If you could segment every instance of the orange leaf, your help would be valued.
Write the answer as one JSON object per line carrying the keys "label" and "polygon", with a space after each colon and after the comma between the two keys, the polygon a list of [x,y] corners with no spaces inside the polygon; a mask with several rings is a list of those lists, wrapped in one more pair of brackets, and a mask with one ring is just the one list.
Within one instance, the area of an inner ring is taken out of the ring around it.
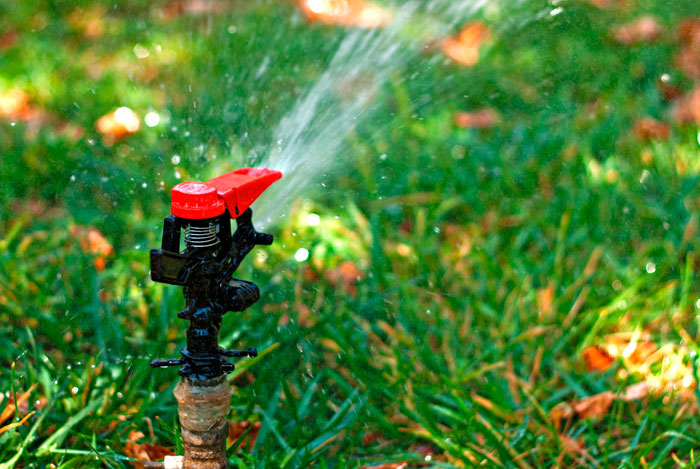
{"label": "orange leaf", "polygon": [[615,40],[622,44],[629,45],[652,42],[658,39],[661,35],[663,31],[657,20],[652,16],[644,16],[632,22],[625,24],[614,29],[613,34]]}
{"label": "orange leaf", "polygon": [[688,94],[682,97],[675,102],[672,109],[672,116],[675,121],[680,124],[686,124],[695,123],[700,126],[700,86],[698,86]]}
{"label": "orange leaf", "polygon": [[101,117],[96,124],[97,129],[103,136],[106,143],[110,144],[123,139],[139,131],[140,127],[140,118],[136,113],[127,107],[121,107],[114,111]]}
{"label": "orange leaf", "polygon": [[583,352],[583,357],[588,371],[607,371],[614,363],[616,360],[600,347],[594,346],[586,348]]}
{"label": "orange leaf", "polygon": [[645,117],[640,119],[634,124],[633,133],[637,139],[644,141],[663,140],[667,140],[670,135],[670,128],[667,124],[649,117]]}
{"label": "orange leaf", "polygon": [[27,120],[31,118],[32,112],[29,103],[29,97],[25,92],[17,89],[14,89],[0,95],[0,117],[10,119]]}
{"label": "orange leaf", "polygon": [[500,120],[500,115],[495,110],[489,109],[483,109],[472,112],[459,112],[455,113],[454,118],[455,125],[462,128],[488,128],[492,126]]}
{"label": "orange leaf", "polygon": [[356,296],[358,292],[356,284],[364,278],[363,272],[358,268],[356,264],[350,261],[344,261],[339,267],[325,272],[325,277],[330,281],[332,285],[337,286],[342,285],[346,292],[353,296]]}
{"label": "orange leaf", "polygon": [[478,63],[480,46],[491,36],[490,30],[485,24],[478,22],[474,22],[466,24],[456,35],[445,38],[441,44],[441,48],[444,54],[458,64],[466,66],[472,66]]}
{"label": "orange leaf", "polygon": [[695,18],[682,21],[678,28],[678,35],[681,48],[675,59],[676,66],[690,78],[696,79],[700,79],[700,19]]}
{"label": "orange leaf", "polygon": [[228,445],[232,445],[240,437],[247,432],[247,434],[239,444],[239,449],[247,445],[249,449],[252,449],[255,445],[261,426],[261,422],[252,423],[248,421],[238,422],[229,421]]}
{"label": "orange leaf", "polygon": [[364,28],[373,28],[385,26],[391,21],[391,13],[387,10],[363,0],[301,0],[299,6],[309,21],[317,21],[331,25],[352,26]]}
{"label": "orange leaf", "polygon": [[7,426],[0,427],[0,435],[6,431],[10,430],[10,429],[18,427],[24,424],[30,417],[36,413],[36,411],[33,411],[23,417],[20,421],[6,425]]}
{"label": "orange leaf", "polygon": [[151,461],[158,461],[162,459],[166,456],[171,456],[176,454],[172,451],[164,447],[147,443],[142,443],[142,447],[147,454]]}
{"label": "orange leaf", "polygon": [[[17,396],[17,401],[14,400],[14,396],[11,396],[5,406],[4,410],[0,414],[0,424],[3,423],[15,413],[17,409],[22,409],[27,402],[32,391],[36,388],[37,384],[33,384],[28,390],[21,394]],[[25,412],[28,409],[24,409]]]}

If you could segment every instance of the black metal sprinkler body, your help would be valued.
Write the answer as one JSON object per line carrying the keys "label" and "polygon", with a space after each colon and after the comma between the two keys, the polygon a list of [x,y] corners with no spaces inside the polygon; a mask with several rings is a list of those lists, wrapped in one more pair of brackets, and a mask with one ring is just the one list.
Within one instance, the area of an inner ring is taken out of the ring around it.
{"label": "black metal sprinkler body", "polygon": [[[172,214],[164,219],[162,249],[153,249],[150,254],[151,276],[154,281],[182,286],[186,304],[177,317],[191,321],[187,333],[187,346],[181,350],[181,358],[151,361],[152,368],[180,366],[179,375],[196,380],[208,380],[217,378],[233,371],[235,365],[227,361],[228,357],[258,356],[255,347],[244,350],[225,350],[218,345],[218,335],[224,313],[243,311],[259,299],[259,289],[254,283],[232,277],[244,258],[257,245],[271,245],[273,235],[257,232],[253,226],[250,205],[265,189],[282,176],[278,170],[243,168],[202,183],[182,183],[174,187],[172,193]],[[237,226],[235,232],[231,232],[231,219],[236,219]],[[184,231],[184,249],[180,251],[181,235]]]}

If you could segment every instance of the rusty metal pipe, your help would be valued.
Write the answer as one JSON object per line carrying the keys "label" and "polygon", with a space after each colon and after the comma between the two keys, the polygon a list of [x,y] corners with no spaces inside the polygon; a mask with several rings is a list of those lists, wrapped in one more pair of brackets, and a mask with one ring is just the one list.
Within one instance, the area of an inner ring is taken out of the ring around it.
{"label": "rusty metal pipe", "polygon": [[184,469],[227,469],[228,463],[225,451],[228,432],[228,423],[225,417],[229,412],[232,389],[225,376],[206,380],[194,380],[184,376],[173,391],[178,404],[178,414],[181,427],[184,449]]}

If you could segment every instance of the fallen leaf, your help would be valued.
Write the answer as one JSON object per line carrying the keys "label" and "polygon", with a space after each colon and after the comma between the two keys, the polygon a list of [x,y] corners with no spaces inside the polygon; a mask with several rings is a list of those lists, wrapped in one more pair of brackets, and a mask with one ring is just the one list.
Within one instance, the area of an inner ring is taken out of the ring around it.
{"label": "fallen leaf", "polygon": [[32,111],[29,104],[29,96],[23,91],[18,89],[14,89],[0,95],[0,117],[7,119],[27,121],[32,115]]}
{"label": "fallen leaf", "polygon": [[622,393],[618,394],[608,391],[597,394],[573,401],[565,402],[558,404],[551,410],[549,415],[551,420],[558,426],[561,421],[575,416],[582,419],[598,418],[606,415],[609,411],[613,403],[617,400],[628,402],[639,400],[645,398],[648,394],[648,386],[646,382],[641,382],[626,388]]}
{"label": "fallen leaf", "polygon": [[363,272],[358,268],[356,264],[350,261],[345,261],[337,268],[326,271],[324,275],[329,282],[334,286],[342,286],[347,293],[353,296],[356,296],[358,292],[357,285],[364,277]]}
{"label": "fallen leaf", "polygon": [[613,30],[613,36],[617,42],[626,45],[630,45],[653,42],[660,37],[663,31],[657,20],[652,16],[645,16],[636,20],[618,27]]}
{"label": "fallen leaf", "polygon": [[464,66],[473,66],[478,62],[479,58],[480,49],[483,44],[491,35],[490,29],[483,23],[479,22],[467,23],[456,35],[445,38],[441,44],[441,49],[444,54],[452,60],[457,63]]}
{"label": "fallen leaf", "polygon": [[101,232],[93,227],[86,229],[83,227],[72,225],[69,228],[69,234],[74,238],[78,239],[81,247],[84,252],[96,255],[93,263],[98,271],[104,270],[106,266],[106,257],[110,256],[114,253],[114,249]]}
{"label": "fallen leaf", "polygon": [[226,11],[230,8],[230,4],[224,1],[206,0],[174,0],[164,5],[158,12],[160,17],[165,20],[171,20],[183,15],[203,15],[215,13],[222,13]]}
{"label": "fallen leaf", "polygon": [[107,11],[102,7],[97,5],[87,9],[79,8],[70,13],[67,18],[67,22],[73,29],[78,31],[86,38],[92,40],[100,38],[103,34],[105,30],[105,25],[104,18]]}
{"label": "fallen leaf", "polygon": [[239,444],[238,449],[246,446],[251,450],[255,445],[261,426],[261,422],[252,423],[248,421],[238,422],[228,421],[229,429],[227,441],[229,446],[233,444],[244,434],[248,432],[247,434]]}
{"label": "fallen leaf", "polygon": [[541,319],[545,318],[551,313],[554,296],[554,287],[552,283],[550,283],[544,288],[538,289],[536,293],[537,298],[537,302],[539,314],[539,318]]}
{"label": "fallen leaf", "polygon": [[162,460],[166,456],[172,456],[176,454],[173,451],[167,448],[157,445],[146,443],[142,443],[141,445],[150,459],[150,461],[158,461]]}
{"label": "fallen leaf", "polygon": [[633,128],[633,135],[639,140],[643,141],[666,140],[670,137],[670,127],[665,123],[649,117],[645,117],[636,121]]}
{"label": "fallen leaf", "polygon": [[37,385],[33,384],[28,390],[23,393],[16,395],[16,402],[14,395],[11,395],[6,404],[2,412],[0,412],[0,424],[2,424],[11,417],[18,411],[22,414],[28,410],[28,400],[31,394]]}
{"label": "fallen leaf", "polygon": [[677,100],[672,107],[672,117],[678,124],[687,124],[694,123],[700,126],[700,85],[690,92]]}
{"label": "fallen leaf", "polygon": [[454,116],[454,122],[456,126],[463,128],[478,128],[483,129],[491,127],[495,124],[500,121],[500,115],[497,111],[490,109],[483,109],[472,112],[457,112]]}
{"label": "fallen leaf", "polygon": [[301,0],[299,6],[309,21],[317,21],[331,25],[351,26],[365,28],[372,28],[381,27],[387,25],[391,20],[392,15],[389,11],[377,5],[368,2],[364,0]]}
{"label": "fallen leaf", "polygon": [[22,426],[28,419],[36,413],[36,411],[32,411],[24,416],[20,421],[13,423],[0,427],[0,435],[2,435],[5,431]]}
{"label": "fallen leaf", "polygon": [[96,123],[97,130],[102,134],[106,144],[111,144],[121,140],[139,131],[140,127],[140,119],[138,115],[128,107],[120,107],[114,111],[103,116]]}
{"label": "fallen leaf", "polygon": [[361,469],[408,469],[408,462],[402,462],[400,463],[390,463],[375,465],[364,465],[359,468]]}
{"label": "fallen leaf", "polygon": [[588,371],[606,371],[615,363],[615,359],[606,351],[600,347],[596,346],[588,347],[583,351],[583,357]]}
{"label": "fallen leaf", "polygon": [[678,37],[681,47],[675,59],[676,66],[690,78],[695,79],[700,79],[700,18],[687,19],[681,22],[678,27]]}
{"label": "fallen leaf", "polygon": [[6,50],[13,46],[16,42],[19,36],[18,31],[14,29],[10,29],[0,34],[0,50]]}
{"label": "fallen leaf", "polygon": [[601,9],[606,9],[616,7],[624,7],[628,5],[628,0],[588,0],[588,2]]}
{"label": "fallen leaf", "polygon": [[370,431],[363,434],[361,439],[362,445],[366,447],[374,445],[377,442],[383,437],[382,433],[377,430],[373,430],[375,431]]}

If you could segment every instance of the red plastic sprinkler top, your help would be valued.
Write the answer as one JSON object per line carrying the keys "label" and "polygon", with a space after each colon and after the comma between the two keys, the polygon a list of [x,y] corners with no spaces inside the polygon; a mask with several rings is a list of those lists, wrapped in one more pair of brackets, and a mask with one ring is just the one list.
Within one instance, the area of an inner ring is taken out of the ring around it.
{"label": "red plastic sprinkler top", "polygon": [[246,211],[255,200],[273,183],[282,177],[282,172],[265,168],[242,168],[212,179],[204,183],[198,182],[187,182],[178,184],[172,189],[171,204],[171,211],[173,215],[188,219],[207,219],[221,215],[227,207],[232,220],[236,218]]}
{"label": "red plastic sprinkler top", "polygon": [[269,186],[282,177],[282,173],[280,171],[263,168],[242,168],[212,179],[206,182],[206,184],[216,188],[220,197],[224,199],[232,220],[236,218],[246,211],[250,206]]}
{"label": "red plastic sprinkler top", "polygon": [[204,183],[194,182],[185,182],[177,185],[172,189],[171,198],[171,210],[172,214],[182,218],[191,219],[201,219],[212,218],[220,215],[225,212],[225,206],[223,201],[218,196],[216,189]]}

